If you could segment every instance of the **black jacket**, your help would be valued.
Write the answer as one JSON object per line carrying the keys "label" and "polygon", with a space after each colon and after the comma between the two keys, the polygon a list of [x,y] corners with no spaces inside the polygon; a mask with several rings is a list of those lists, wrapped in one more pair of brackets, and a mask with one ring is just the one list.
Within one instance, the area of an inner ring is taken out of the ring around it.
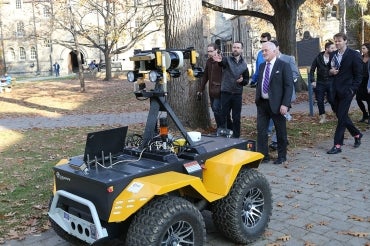
{"label": "black jacket", "polygon": [[[363,65],[362,59],[360,53],[352,49],[347,47],[343,55],[341,63],[340,62],[339,72],[337,75],[331,76],[333,79],[333,86],[334,92],[340,96],[340,97],[348,93],[354,94],[357,90],[362,80],[363,72]],[[334,51],[336,52],[331,53],[331,59],[333,59],[333,56],[337,55],[338,51]]]}
{"label": "black jacket", "polygon": [[[324,83],[325,84],[331,81],[332,79],[329,74],[330,67],[330,58],[329,61],[327,64],[325,64],[324,59],[324,51],[322,52],[320,52],[314,60],[311,66],[310,72],[309,77],[310,75],[310,82]],[[315,74],[315,69],[316,71],[317,79],[315,79],[314,72]]]}
{"label": "black jacket", "polygon": [[[281,104],[291,108],[291,99],[292,97],[294,84],[293,83],[293,75],[290,65],[278,58],[277,58],[271,72],[270,77],[270,84],[268,94],[269,98],[269,102],[271,109],[274,114],[279,114]],[[260,65],[259,70],[258,82],[257,82],[255,102],[258,107],[262,100],[262,82],[264,70],[265,70],[266,62],[265,62]]]}
{"label": "black jacket", "polygon": [[[247,85],[249,80],[249,71],[246,62],[241,56],[238,62],[236,60],[233,56],[226,56],[228,57],[223,57],[222,61],[218,64],[223,67],[222,74],[221,92],[226,92],[236,94],[242,94],[243,92],[243,86]],[[243,77],[243,81],[240,83],[235,82],[240,78],[241,75]]]}

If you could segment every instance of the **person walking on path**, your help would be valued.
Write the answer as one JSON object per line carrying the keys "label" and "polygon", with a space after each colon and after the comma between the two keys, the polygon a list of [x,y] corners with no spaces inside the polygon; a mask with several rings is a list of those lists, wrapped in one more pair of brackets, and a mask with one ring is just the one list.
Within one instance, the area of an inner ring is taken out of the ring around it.
{"label": "person walking on path", "polygon": [[[257,54],[255,65],[255,71],[251,78],[250,86],[255,88],[258,80],[259,71],[259,67],[264,61],[262,53],[262,50],[259,50]],[[266,42],[271,40],[271,34],[267,32],[263,33],[262,33],[260,37],[260,44],[262,44]]]}
{"label": "person walking on path", "polygon": [[293,78],[292,71],[289,64],[278,58],[277,59],[276,46],[273,42],[267,42],[262,45],[262,50],[265,61],[260,67],[256,91],[255,101],[257,108],[257,151],[265,155],[263,161],[265,163],[270,161],[270,158],[268,154],[268,136],[267,131],[270,119],[272,119],[274,123],[277,135],[278,151],[278,157],[274,162],[274,164],[283,164],[287,159],[287,137],[286,120],[285,116],[290,108],[293,91]]}
{"label": "person walking on path", "polygon": [[221,128],[227,128],[227,116],[232,109],[233,132],[232,137],[239,138],[240,136],[241,112],[242,106],[242,100],[243,86],[247,85],[249,80],[249,71],[246,63],[242,56],[243,48],[243,43],[240,41],[234,41],[232,48],[232,56],[222,57],[220,53],[213,57],[219,64],[222,68],[221,99],[221,103],[222,115],[220,123]]}
{"label": "person walking on path", "polygon": [[[361,49],[362,53],[363,69],[363,76],[362,81],[356,94],[356,100],[359,107],[363,114],[362,119],[358,122],[365,122],[370,125],[369,111],[370,103],[370,95],[368,90],[369,78],[370,68],[369,70],[370,65],[369,58],[370,47],[370,43],[364,43]],[[366,101],[367,107],[367,111],[365,105],[362,101]]]}
{"label": "person walking on path", "polygon": [[56,78],[57,77],[61,76],[60,75],[60,64],[59,66],[58,62],[54,62],[56,63],[53,65]]}
{"label": "person walking on path", "polygon": [[326,154],[337,154],[342,152],[341,147],[343,145],[345,129],[347,129],[354,138],[354,148],[360,147],[363,134],[355,127],[348,114],[351,102],[361,82],[363,74],[363,65],[360,53],[348,47],[347,46],[347,36],[343,33],[338,33],[334,35],[334,42],[337,50],[331,54],[331,68],[329,71],[333,79],[333,107],[337,117],[337,124],[334,137],[334,146]]}
{"label": "person walking on path", "polygon": [[[319,123],[321,124],[326,122],[325,102],[325,95],[330,105],[332,105],[332,94],[331,90],[332,84],[332,79],[329,75],[330,65],[330,53],[335,52],[335,46],[333,42],[329,41],[325,43],[325,49],[322,53],[321,51],[314,60],[311,66],[309,75],[311,84],[314,89],[317,102],[317,106],[319,111],[319,116],[320,118]],[[315,79],[315,70],[316,74],[317,79]]]}

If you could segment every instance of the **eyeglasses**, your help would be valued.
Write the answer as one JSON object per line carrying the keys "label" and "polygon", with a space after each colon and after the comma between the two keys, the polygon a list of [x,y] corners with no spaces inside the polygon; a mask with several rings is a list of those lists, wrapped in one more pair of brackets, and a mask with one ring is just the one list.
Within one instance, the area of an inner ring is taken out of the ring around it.
{"label": "eyeglasses", "polygon": [[260,40],[260,43],[264,43],[268,41],[265,40]]}
{"label": "eyeglasses", "polygon": [[209,52],[214,52],[216,50],[209,50],[206,52],[211,53]]}

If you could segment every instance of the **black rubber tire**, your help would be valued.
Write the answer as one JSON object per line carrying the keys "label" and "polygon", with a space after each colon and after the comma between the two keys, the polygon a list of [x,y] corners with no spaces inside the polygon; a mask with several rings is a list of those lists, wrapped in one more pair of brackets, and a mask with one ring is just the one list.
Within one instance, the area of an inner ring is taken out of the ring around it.
{"label": "black rubber tire", "polygon": [[163,196],[155,198],[136,213],[127,233],[126,244],[128,246],[137,246],[139,245],[152,246],[167,245],[165,246],[179,245],[183,246],[192,245],[201,246],[205,243],[206,235],[205,224],[201,213],[192,203],[180,197],[170,196]]}
{"label": "black rubber tire", "polygon": [[266,229],[270,220],[272,209],[272,198],[270,186],[266,178],[255,169],[243,168],[239,173],[228,195],[222,199],[218,200],[212,204],[212,217],[215,225],[222,234],[237,244],[247,244],[252,242],[259,238]]}

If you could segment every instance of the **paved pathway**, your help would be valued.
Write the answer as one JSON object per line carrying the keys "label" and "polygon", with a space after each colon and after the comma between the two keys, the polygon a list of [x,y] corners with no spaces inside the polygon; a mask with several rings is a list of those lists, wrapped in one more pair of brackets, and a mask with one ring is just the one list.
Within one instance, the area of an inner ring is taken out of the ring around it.
{"label": "paved pathway", "polygon": [[[21,129],[40,128],[72,127],[94,126],[105,125],[111,125],[118,124],[127,125],[145,122],[148,112],[135,112],[131,113],[107,114],[79,115],[63,115],[59,117],[34,117],[0,118],[0,130],[10,129],[17,130]],[[243,105],[241,114],[244,116],[256,116],[257,113],[255,104],[251,104],[249,105]],[[307,112],[309,115],[309,107],[307,102],[296,104],[294,104],[291,110],[292,113],[297,112]],[[357,107],[354,99],[351,107]],[[327,107],[329,109],[328,104]]]}
{"label": "paved pathway", "polygon": [[[346,139],[343,148],[343,152],[337,155],[327,155],[326,151],[332,146],[332,140],[323,142],[306,149],[297,149],[289,153],[289,162],[285,165],[277,166],[270,163],[261,165],[259,169],[269,180],[273,196],[273,212],[269,227],[264,237],[249,245],[258,246],[272,245],[277,246],[318,245],[333,246],[343,245],[347,246],[370,245],[370,181],[369,177],[370,169],[370,133],[368,129],[364,134],[361,146],[356,149],[352,147],[353,143],[353,138]],[[53,231],[50,230],[40,235],[32,235],[21,241],[9,241],[4,244],[10,246],[66,246],[71,245],[58,237]],[[129,115],[81,116],[80,120],[73,119],[73,123],[95,122],[100,118],[105,118],[105,124],[113,124],[118,123],[125,124],[121,121],[132,117],[132,123],[136,123],[135,116],[139,120],[146,117],[144,113],[140,116],[136,114]],[[68,117],[52,121],[42,120],[30,122],[29,118],[13,119],[11,125],[20,127],[15,129],[38,127],[45,127],[60,126],[69,121]],[[207,227],[207,246],[230,246],[234,245],[220,235],[214,227],[208,213],[204,213]],[[243,108],[243,114],[247,115],[255,113],[248,107]],[[302,104],[300,109],[308,112],[308,106]],[[0,127],[6,125],[3,118],[0,122]],[[294,107],[293,112],[298,109]]]}

